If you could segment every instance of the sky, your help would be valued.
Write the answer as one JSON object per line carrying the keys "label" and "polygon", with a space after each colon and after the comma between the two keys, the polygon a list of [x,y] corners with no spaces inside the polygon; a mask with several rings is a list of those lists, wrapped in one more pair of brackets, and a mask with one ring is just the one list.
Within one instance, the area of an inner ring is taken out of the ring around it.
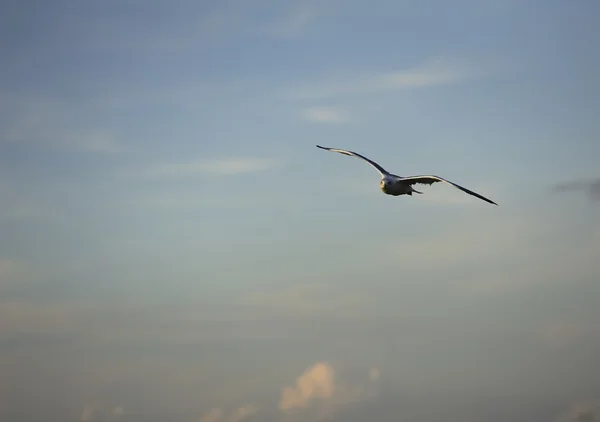
{"label": "sky", "polygon": [[[0,413],[6,421],[270,422],[363,421],[600,421],[600,201],[600,119],[600,52],[596,47],[599,3],[590,1],[525,0],[390,1],[322,0],[123,1],[7,0],[0,14]],[[436,174],[497,201],[497,208],[444,184],[418,187],[424,195],[392,197],[379,191],[379,174],[359,159],[316,149],[315,144],[357,151],[398,175]]]}

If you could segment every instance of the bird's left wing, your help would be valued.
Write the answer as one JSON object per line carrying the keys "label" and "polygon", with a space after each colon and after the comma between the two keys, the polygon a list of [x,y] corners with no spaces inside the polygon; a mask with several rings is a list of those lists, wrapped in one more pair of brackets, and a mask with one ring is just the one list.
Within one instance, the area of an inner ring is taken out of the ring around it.
{"label": "bird's left wing", "polygon": [[466,193],[474,196],[494,205],[498,205],[498,204],[486,198],[481,195],[459,185],[437,176],[433,175],[421,175],[417,176],[402,177],[400,180],[410,185],[417,184],[426,184],[430,185],[437,182],[443,182],[453,186],[461,190]]}
{"label": "bird's left wing", "polygon": [[325,147],[318,145],[316,145],[318,148],[333,152],[337,152],[346,155],[351,156],[355,156],[367,162],[376,169],[378,170],[382,177],[390,175],[391,174],[378,164],[377,163],[358,153],[351,151],[335,148]]}

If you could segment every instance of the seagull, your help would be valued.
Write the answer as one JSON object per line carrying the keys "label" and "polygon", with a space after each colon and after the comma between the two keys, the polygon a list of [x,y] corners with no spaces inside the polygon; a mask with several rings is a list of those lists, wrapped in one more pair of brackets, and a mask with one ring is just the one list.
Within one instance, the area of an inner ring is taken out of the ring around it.
{"label": "seagull", "polygon": [[439,182],[443,182],[455,187],[466,193],[481,199],[491,204],[498,205],[494,202],[472,191],[438,176],[432,175],[424,175],[401,177],[397,175],[390,173],[378,164],[362,155],[355,152],[336,148],[327,147],[316,145],[318,148],[333,152],[335,152],[350,156],[354,156],[366,161],[378,171],[381,175],[380,188],[384,193],[392,196],[407,195],[412,196],[413,193],[421,194],[423,193],[412,188],[413,184],[425,184],[430,185]]}

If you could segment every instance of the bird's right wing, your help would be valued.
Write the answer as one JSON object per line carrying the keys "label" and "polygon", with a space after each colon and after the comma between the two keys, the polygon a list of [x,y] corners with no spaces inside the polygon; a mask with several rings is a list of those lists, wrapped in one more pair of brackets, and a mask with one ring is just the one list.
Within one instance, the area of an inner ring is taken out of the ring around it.
{"label": "bird's right wing", "polygon": [[446,183],[468,194],[476,197],[494,205],[499,205],[491,200],[481,195],[466,188],[455,183],[435,175],[421,175],[415,176],[403,177],[399,180],[410,185],[417,184],[426,184],[430,185],[434,183],[441,182]]}
{"label": "bird's right wing", "polygon": [[378,170],[382,177],[386,176],[391,174],[378,164],[371,160],[358,153],[346,150],[334,148],[324,147],[316,144],[317,147],[328,151],[335,152],[350,156],[354,156],[363,159],[376,169]]}

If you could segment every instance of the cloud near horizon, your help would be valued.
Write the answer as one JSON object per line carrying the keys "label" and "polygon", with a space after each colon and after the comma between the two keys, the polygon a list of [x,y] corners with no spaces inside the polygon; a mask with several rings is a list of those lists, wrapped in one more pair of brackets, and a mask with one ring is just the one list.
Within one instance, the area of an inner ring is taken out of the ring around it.
{"label": "cloud near horizon", "polygon": [[333,369],[327,363],[319,362],[306,370],[296,381],[295,386],[287,387],[283,388],[279,407],[282,411],[296,408],[305,408],[313,399],[329,399],[335,394],[335,382]]}
{"label": "cloud near horizon", "polygon": [[261,408],[253,404],[246,404],[229,413],[229,417],[226,417],[226,411],[219,407],[213,407],[201,417],[200,422],[240,422],[256,414],[269,420],[288,421],[320,421],[330,416],[344,406],[362,400],[374,397],[376,390],[375,385],[379,379],[379,371],[376,367],[370,369],[368,379],[361,383],[350,383],[338,380],[334,369],[328,362],[319,361],[309,367],[298,377],[293,385],[282,387],[277,409]]}
{"label": "cloud near horizon", "polygon": [[229,417],[225,419],[225,413],[222,409],[218,408],[214,408],[202,416],[199,422],[241,422],[251,416],[258,412],[259,408],[253,405],[247,405],[240,407],[230,413]]}
{"label": "cloud near horizon", "polygon": [[375,368],[370,368],[368,380],[364,383],[347,383],[338,379],[332,366],[326,362],[317,362],[302,373],[296,380],[295,385],[282,388],[279,409],[289,416],[301,414],[305,410],[311,409],[316,415],[315,419],[319,420],[330,415],[340,407],[354,402],[372,397],[376,390],[373,389],[374,385],[379,379],[379,370]]}

